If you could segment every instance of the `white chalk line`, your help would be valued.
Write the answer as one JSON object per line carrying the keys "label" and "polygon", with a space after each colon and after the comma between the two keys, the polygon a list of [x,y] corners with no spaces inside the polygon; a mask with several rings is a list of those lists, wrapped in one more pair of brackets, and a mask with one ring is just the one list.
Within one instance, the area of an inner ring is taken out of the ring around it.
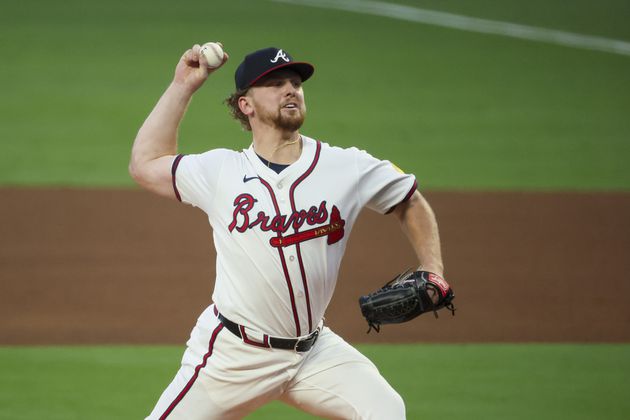
{"label": "white chalk line", "polygon": [[379,16],[474,32],[498,35],[584,49],[599,51],[630,56],[630,42],[603,37],[586,35],[507,22],[484,19],[390,3],[368,0],[272,0],[276,2],[338,10]]}

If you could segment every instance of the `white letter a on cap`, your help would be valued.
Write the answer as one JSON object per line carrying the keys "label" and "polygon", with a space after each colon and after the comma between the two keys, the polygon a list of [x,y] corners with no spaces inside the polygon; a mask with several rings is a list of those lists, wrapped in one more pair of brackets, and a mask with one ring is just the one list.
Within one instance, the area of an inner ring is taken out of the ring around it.
{"label": "white letter a on cap", "polygon": [[270,60],[271,63],[277,63],[280,58],[284,60],[286,63],[290,62],[289,58],[286,55],[281,48],[277,53],[275,57],[275,58]]}

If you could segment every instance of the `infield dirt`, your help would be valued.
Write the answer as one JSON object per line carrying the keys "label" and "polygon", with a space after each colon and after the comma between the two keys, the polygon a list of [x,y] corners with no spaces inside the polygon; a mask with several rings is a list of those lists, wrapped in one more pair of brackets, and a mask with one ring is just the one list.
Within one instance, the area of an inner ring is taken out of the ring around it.
{"label": "infield dirt", "polygon": [[[354,342],[630,342],[630,258],[630,193],[496,193],[430,192],[426,195],[436,212],[440,225],[447,278],[456,292],[457,315],[453,317],[444,310],[438,320],[427,314],[405,325],[385,326],[379,334],[364,334],[368,327],[358,311],[357,296],[377,288],[398,272],[417,263],[394,217],[364,212],[352,233],[335,294],[325,320],[337,333]],[[211,301],[215,254],[207,221],[202,211],[134,190],[2,189],[0,253],[0,344],[184,343],[198,315]]]}

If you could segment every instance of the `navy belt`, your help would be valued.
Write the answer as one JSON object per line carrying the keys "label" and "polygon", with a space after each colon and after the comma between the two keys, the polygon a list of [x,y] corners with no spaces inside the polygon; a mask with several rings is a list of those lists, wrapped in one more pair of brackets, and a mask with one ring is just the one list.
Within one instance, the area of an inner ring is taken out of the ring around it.
{"label": "navy belt", "polygon": [[244,332],[244,327],[229,320],[220,313],[217,313],[217,317],[226,328],[232,333],[243,340],[246,343],[262,347],[269,347],[277,349],[293,350],[297,352],[306,352],[310,350],[318,338],[319,333],[319,329],[316,330],[308,336],[298,339],[291,339],[272,337],[264,335],[264,340],[260,343],[249,339],[241,332]]}

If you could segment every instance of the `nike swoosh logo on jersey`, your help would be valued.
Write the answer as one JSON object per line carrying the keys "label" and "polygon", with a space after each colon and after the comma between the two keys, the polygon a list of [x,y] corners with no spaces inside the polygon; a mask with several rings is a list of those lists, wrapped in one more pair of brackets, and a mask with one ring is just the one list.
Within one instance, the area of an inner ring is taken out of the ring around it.
{"label": "nike swoosh logo on jersey", "polygon": [[247,175],[244,175],[243,182],[245,183],[254,179],[258,179],[258,177],[257,176],[251,177],[248,178]]}

